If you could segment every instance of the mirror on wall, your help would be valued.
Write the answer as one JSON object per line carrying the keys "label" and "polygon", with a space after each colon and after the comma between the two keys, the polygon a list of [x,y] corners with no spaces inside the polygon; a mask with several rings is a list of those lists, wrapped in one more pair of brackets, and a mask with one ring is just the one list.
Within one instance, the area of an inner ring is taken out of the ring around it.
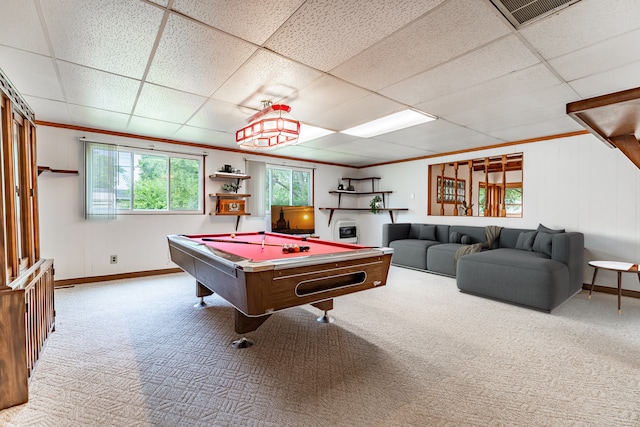
{"label": "mirror on wall", "polygon": [[522,217],[523,197],[523,152],[508,154],[429,165],[428,184],[429,191],[428,204],[428,215],[457,216]]}

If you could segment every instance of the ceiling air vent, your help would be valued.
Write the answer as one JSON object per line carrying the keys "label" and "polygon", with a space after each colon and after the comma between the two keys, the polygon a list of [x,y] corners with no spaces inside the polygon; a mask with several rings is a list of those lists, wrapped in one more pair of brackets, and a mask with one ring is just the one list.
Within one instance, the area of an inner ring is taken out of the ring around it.
{"label": "ceiling air vent", "polygon": [[520,28],[525,24],[537,19],[544,17],[572,4],[576,3],[581,0],[491,0],[492,2],[509,21],[513,24],[515,28]]}

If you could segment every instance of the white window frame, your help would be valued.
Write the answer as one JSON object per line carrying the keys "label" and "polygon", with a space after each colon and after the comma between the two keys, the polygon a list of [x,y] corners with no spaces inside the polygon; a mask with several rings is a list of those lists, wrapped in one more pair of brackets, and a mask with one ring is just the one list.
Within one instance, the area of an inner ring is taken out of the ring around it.
{"label": "white window frame", "polygon": [[[91,148],[97,145],[108,147],[113,145],[85,141],[86,146],[85,167],[85,183],[86,189],[85,193],[86,201],[85,206],[86,218],[98,218],[111,219],[118,215],[150,215],[205,214],[204,185],[205,169],[204,156],[160,150],[148,150],[135,147],[116,146],[115,164],[111,165],[113,169],[111,173],[115,179],[114,185],[108,198],[113,205],[107,210],[103,209],[97,212],[92,209],[91,190],[92,175],[91,160]],[[132,203],[131,208],[121,209],[117,207],[117,195],[118,159],[121,152],[131,153],[131,159],[136,155],[147,155],[167,157],[167,209],[133,209],[134,188],[133,181],[135,173],[135,166],[131,168],[130,182],[132,195]],[[190,210],[176,209],[171,209],[170,190],[171,183],[170,176],[171,158],[187,159],[198,161],[199,167],[198,190],[198,208]]]}

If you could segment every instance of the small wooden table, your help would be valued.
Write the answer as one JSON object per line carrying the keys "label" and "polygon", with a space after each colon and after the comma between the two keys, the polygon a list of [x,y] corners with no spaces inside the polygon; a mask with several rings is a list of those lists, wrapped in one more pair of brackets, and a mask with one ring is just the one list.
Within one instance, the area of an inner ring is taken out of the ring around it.
{"label": "small wooden table", "polygon": [[640,281],[640,272],[638,268],[638,264],[629,263],[612,261],[588,261],[590,266],[594,267],[594,273],[589,294],[589,298],[590,300],[594,286],[595,280],[599,269],[604,269],[618,272],[617,273],[618,297],[618,315],[621,311],[621,296],[622,292],[621,281],[621,274],[626,272],[629,273],[637,273]]}

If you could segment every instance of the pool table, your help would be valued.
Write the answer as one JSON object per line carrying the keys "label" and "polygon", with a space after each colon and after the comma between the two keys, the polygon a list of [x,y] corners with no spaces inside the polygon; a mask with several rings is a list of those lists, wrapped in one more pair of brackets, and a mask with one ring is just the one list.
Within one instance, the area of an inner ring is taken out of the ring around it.
{"label": "pool table", "polygon": [[[272,313],[291,307],[310,304],[326,312],[333,308],[333,298],[343,295],[382,286],[386,284],[393,248],[373,248],[364,246],[269,232],[247,232],[228,234],[168,235],[168,242],[172,261],[196,279],[196,296],[202,297],[216,293],[235,307],[235,330],[239,335],[256,330]],[[304,247],[302,251],[292,252],[282,245]]]}

